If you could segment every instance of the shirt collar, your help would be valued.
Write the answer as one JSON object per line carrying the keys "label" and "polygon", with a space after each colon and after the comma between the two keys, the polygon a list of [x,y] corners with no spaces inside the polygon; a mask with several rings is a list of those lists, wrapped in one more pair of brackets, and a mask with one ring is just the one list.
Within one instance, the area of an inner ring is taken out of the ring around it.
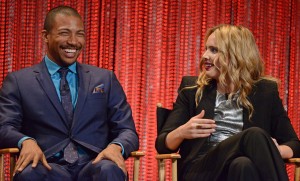
{"label": "shirt collar", "polygon": [[[49,58],[46,54],[45,59],[45,63],[48,70],[51,76],[52,75],[54,74],[62,67],[56,64],[56,63],[49,59]],[[73,64],[68,67],[70,71],[76,74],[77,72],[76,67],[77,63],[75,61]]]}

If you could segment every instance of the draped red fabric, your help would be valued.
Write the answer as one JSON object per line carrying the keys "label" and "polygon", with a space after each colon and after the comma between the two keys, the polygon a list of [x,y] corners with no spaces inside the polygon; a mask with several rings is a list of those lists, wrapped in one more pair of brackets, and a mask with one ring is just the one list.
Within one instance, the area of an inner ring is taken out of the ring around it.
{"label": "draped red fabric", "polygon": [[[60,5],[68,5],[77,9],[84,19],[87,37],[86,47],[79,60],[81,62],[109,69],[115,72],[125,90],[133,111],[134,118],[140,141],[140,150],[146,151],[146,156],[142,158],[140,168],[140,180],[157,180],[157,163],[155,157],[156,152],[154,145],[156,134],[156,105],[159,101],[166,107],[171,108],[177,94],[177,89],[183,75],[197,75],[200,60],[203,50],[203,39],[208,28],[221,23],[243,25],[249,28],[254,34],[266,66],[265,74],[274,76],[280,80],[279,92],[292,123],[299,136],[300,134],[299,116],[300,112],[299,85],[300,69],[300,0],[259,1],[251,0],[226,0],[222,1],[202,0],[75,0],[41,0],[37,1],[25,0],[0,0],[0,83],[8,73],[40,62],[45,52],[45,47],[41,37],[45,15],[50,8]],[[133,161],[130,159],[126,162],[131,178]],[[293,169],[287,167],[289,175],[292,180]],[[167,181],[171,176],[167,171]]]}

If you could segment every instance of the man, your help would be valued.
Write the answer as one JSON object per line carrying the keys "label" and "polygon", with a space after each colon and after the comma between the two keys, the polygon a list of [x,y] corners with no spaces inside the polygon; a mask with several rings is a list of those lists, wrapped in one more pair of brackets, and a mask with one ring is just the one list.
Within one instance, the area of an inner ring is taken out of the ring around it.
{"label": "man", "polygon": [[132,152],[138,149],[138,138],[135,128],[131,110],[124,92],[115,75],[111,71],[79,63],[77,59],[85,44],[85,33],[82,18],[75,9],[65,6],[60,6],[53,9],[47,14],[42,35],[48,51],[42,62],[37,65],[11,73],[6,77],[0,92],[0,147],[20,147],[20,155],[16,164],[14,180],[81,180],[125,180],[127,172],[124,161]]}

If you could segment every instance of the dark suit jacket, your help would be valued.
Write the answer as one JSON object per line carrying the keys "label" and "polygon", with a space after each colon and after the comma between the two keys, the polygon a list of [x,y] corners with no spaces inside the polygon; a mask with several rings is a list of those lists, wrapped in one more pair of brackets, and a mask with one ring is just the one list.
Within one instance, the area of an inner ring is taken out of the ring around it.
{"label": "dark suit jacket", "polygon": [[[110,142],[115,141],[121,143],[124,147],[125,153],[124,157],[127,158],[131,152],[138,149],[138,138],[133,121],[131,109],[126,99],[125,93],[113,72],[93,66],[77,63],[78,81],[78,98],[74,113],[72,126],[69,131],[65,114],[45,64],[43,60],[40,64],[11,73],[6,78],[3,83],[0,93],[0,147],[16,147],[19,140],[25,136],[31,137],[35,139],[48,158],[61,150],[72,140],[84,147],[97,153],[103,150]],[[103,92],[93,93],[94,88],[103,83]]]}
{"label": "dark suit jacket", "polygon": [[[265,130],[271,137],[276,138],[279,144],[284,144],[289,146],[293,149],[294,157],[300,157],[300,143],[281,102],[278,91],[277,85],[275,82],[268,80],[261,80],[255,84],[252,92],[248,97],[254,108],[254,112],[251,121],[248,120],[249,115],[247,109],[243,108],[243,124],[244,122],[243,130],[252,127],[259,127]],[[205,118],[213,119],[216,95],[216,84],[214,81],[209,85],[205,87],[202,99],[197,108],[195,102],[195,95],[197,88],[187,88],[181,89],[183,87],[195,85],[196,77],[184,77],[181,84],[180,90],[172,112],[169,116],[161,132],[158,136],[156,142],[156,148],[159,153],[170,153],[178,150],[169,150],[165,144],[165,139],[168,133],[187,122],[192,117],[198,114],[203,110],[205,110]],[[184,140],[179,149],[181,156],[178,164],[179,176],[183,170],[184,171],[186,167],[197,155],[205,139],[199,138],[200,139]]]}

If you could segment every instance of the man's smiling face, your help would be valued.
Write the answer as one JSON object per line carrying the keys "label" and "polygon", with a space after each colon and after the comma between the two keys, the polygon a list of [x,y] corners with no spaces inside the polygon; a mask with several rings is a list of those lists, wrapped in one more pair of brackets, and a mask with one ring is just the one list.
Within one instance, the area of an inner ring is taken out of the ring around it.
{"label": "man's smiling face", "polygon": [[77,59],[85,45],[85,35],[84,26],[82,20],[78,17],[70,15],[62,14],[61,13],[56,15],[50,31],[43,30],[43,37],[48,47],[47,56],[53,61],[60,66],[65,67],[70,65],[74,63]]}

